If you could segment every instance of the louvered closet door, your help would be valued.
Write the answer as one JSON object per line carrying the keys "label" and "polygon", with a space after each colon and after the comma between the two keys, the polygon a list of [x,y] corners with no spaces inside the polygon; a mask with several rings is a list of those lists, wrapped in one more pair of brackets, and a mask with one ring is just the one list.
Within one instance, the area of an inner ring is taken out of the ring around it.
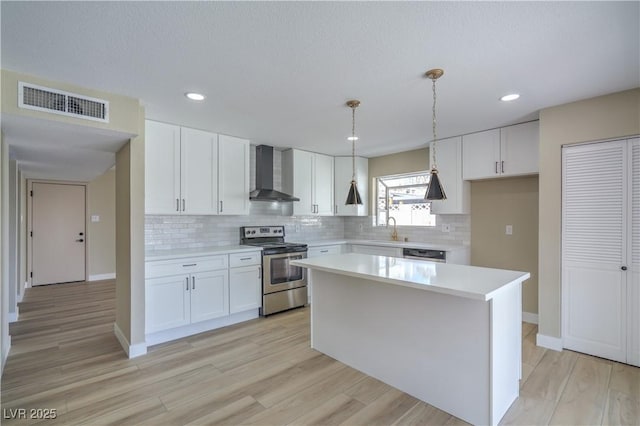
{"label": "louvered closet door", "polygon": [[566,348],[622,362],[627,361],[627,298],[626,273],[621,269],[627,256],[628,244],[628,233],[627,220],[629,179],[627,175],[627,140],[563,148],[563,202],[562,269],[563,343]]}
{"label": "louvered closet door", "polygon": [[631,227],[631,240],[629,246],[629,250],[631,253],[627,274],[628,298],[629,338],[628,363],[638,366],[640,366],[640,139],[637,138],[630,141],[631,159],[630,158],[631,167],[630,171],[631,177]]}

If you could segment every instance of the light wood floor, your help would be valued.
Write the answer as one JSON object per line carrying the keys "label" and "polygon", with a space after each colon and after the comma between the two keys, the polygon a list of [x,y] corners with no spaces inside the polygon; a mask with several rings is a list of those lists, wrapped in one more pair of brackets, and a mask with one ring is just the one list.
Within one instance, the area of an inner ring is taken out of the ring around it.
{"label": "light wood floor", "polygon": [[[223,424],[284,425],[288,424],[363,425],[464,424],[462,421],[309,348],[309,309],[300,309],[206,333],[150,348],[147,355],[131,360],[126,358],[113,334],[115,289],[112,281],[96,283],[68,284],[28,289],[20,309],[20,321],[11,325],[12,347],[2,379],[3,424],[27,423],[8,418],[17,409],[50,409],[57,409],[56,420],[41,420],[47,424],[146,424],[150,425]],[[544,424],[640,424],[640,369],[568,351],[557,352],[535,347],[536,326],[523,324],[523,376],[520,396],[503,419],[503,424],[539,425]]]}

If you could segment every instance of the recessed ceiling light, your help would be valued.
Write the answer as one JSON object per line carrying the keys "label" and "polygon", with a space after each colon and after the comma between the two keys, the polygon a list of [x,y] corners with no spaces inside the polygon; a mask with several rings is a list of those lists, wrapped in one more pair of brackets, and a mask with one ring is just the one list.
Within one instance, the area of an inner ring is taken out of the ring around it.
{"label": "recessed ceiling light", "polygon": [[515,100],[519,98],[520,96],[519,94],[515,93],[511,94],[508,94],[501,97],[500,100],[506,102]]}
{"label": "recessed ceiling light", "polygon": [[196,101],[202,101],[206,98],[205,97],[203,94],[192,92],[187,92],[189,93],[185,93],[185,95],[188,99]]}

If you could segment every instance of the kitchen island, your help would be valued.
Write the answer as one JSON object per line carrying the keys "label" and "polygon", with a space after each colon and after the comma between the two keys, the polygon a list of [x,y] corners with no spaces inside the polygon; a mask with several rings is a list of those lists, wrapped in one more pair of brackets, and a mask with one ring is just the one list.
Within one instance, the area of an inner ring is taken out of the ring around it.
{"label": "kitchen island", "polygon": [[313,348],[472,424],[497,424],[519,393],[519,380],[521,376],[521,283],[530,277],[529,273],[362,254],[349,253],[294,261],[290,264],[307,268],[313,282],[311,314],[311,344]]}

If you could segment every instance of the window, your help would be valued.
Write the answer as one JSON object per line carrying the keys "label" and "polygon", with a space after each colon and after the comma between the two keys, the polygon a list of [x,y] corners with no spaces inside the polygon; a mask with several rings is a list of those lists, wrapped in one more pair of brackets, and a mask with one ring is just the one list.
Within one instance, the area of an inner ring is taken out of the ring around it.
{"label": "window", "polygon": [[377,194],[377,226],[386,226],[388,216],[395,218],[397,225],[422,226],[436,226],[436,215],[430,214],[431,203],[424,199],[429,181],[429,173],[425,172],[380,177],[376,178]]}

